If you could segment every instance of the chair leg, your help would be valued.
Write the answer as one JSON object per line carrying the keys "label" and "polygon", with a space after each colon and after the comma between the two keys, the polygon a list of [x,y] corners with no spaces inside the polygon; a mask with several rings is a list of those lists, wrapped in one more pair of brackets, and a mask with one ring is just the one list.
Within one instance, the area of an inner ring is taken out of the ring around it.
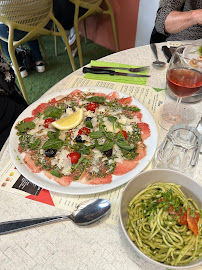
{"label": "chair leg", "polygon": [[78,23],[79,10],[79,6],[77,5],[75,6],[74,21],[74,27],[76,35],[76,39],[77,45],[79,59],[80,65],[81,68],[83,65],[83,60],[81,46],[80,38],[79,34]]}
{"label": "chair leg", "polygon": [[[68,40],[66,32],[62,26],[57,20],[54,16],[51,16],[51,18],[56,25],[57,29],[59,29],[59,36],[63,37],[63,38],[65,42],[66,47],[69,58],[73,71],[77,70],[76,69],[76,67],[74,59],[72,55],[72,53]],[[51,35],[55,35],[54,33]]]}
{"label": "chair leg", "polygon": [[[55,51],[55,55],[58,56],[58,49],[57,36],[54,36],[54,41]],[[54,22],[53,29],[54,27],[54,32],[57,32],[57,28]]]}
{"label": "chair leg", "polygon": [[19,68],[15,54],[15,50],[12,46],[12,45],[8,44],[11,46],[8,46],[9,54],[11,58],[11,60],[13,64],[17,78],[19,82],[22,93],[24,98],[28,105],[29,103],[30,105],[28,98],[25,87],[23,81],[22,77],[21,76]]}
{"label": "chair leg", "polygon": [[45,60],[45,61],[48,65],[49,63],[46,51],[43,39],[42,37],[39,37],[39,41],[43,51]]}
{"label": "chair leg", "polygon": [[115,45],[116,51],[117,53],[119,50],[118,42],[116,28],[114,15],[112,11],[111,10],[110,14],[112,26],[113,33]]}

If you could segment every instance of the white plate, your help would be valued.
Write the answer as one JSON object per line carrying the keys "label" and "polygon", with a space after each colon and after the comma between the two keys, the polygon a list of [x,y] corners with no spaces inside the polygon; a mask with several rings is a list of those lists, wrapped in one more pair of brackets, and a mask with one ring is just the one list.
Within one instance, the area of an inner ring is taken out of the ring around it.
{"label": "white plate", "polygon": [[[195,59],[199,59],[199,55],[196,51],[196,47],[201,46],[202,46],[202,39],[194,41],[189,45],[188,44],[184,50],[183,55],[186,60],[187,63],[194,58]],[[201,64],[202,66],[202,63]]]}
{"label": "white plate", "polygon": [[[11,157],[13,162],[17,168],[20,173],[33,183],[41,187],[51,191],[68,194],[77,195],[91,194],[98,193],[110,190],[122,185],[126,183],[135,176],[143,170],[148,164],[151,160],[155,152],[157,146],[158,138],[158,133],[155,121],[149,111],[140,102],[133,98],[132,104],[137,105],[141,110],[143,116],[142,118],[142,122],[148,123],[151,131],[151,136],[143,142],[147,145],[147,155],[141,160],[139,162],[138,166],[127,174],[120,176],[113,176],[111,184],[93,185],[87,185],[75,182],[71,182],[70,186],[65,187],[61,186],[53,180],[48,179],[42,172],[38,173],[33,173],[25,164],[23,160],[24,154],[20,154],[18,151],[18,146],[19,140],[17,135],[15,127],[18,121],[21,121],[27,117],[32,117],[32,110],[36,108],[40,104],[44,102],[48,102],[52,98],[62,95],[66,95],[76,89],[86,92],[86,91],[101,92],[108,94],[114,92],[115,90],[98,87],[77,87],[59,91],[43,97],[38,100],[32,104],[25,110],[21,114],[17,119],[13,126],[10,134],[9,143],[9,148]],[[116,91],[119,93],[120,98],[125,97],[129,96],[121,92]]]}

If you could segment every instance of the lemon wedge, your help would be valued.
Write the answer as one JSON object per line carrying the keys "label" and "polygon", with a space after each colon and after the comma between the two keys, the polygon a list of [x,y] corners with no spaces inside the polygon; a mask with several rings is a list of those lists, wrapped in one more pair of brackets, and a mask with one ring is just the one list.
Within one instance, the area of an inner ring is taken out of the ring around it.
{"label": "lemon wedge", "polygon": [[58,119],[58,120],[51,123],[54,127],[60,130],[69,130],[76,127],[76,126],[80,124],[84,117],[84,112],[82,108],[76,111],[76,112],[71,114],[66,117]]}

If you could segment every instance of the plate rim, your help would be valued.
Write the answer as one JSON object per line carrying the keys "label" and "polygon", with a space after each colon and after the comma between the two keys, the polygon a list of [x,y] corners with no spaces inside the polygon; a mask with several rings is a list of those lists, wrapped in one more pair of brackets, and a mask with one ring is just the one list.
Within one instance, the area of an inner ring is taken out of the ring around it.
{"label": "plate rim", "polygon": [[[96,185],[90,185],[78,184],[83,186],[79,188],[75,187],[72,188],[71,185],[77,186],[78,183],[72,183],[68,186],[65,187],[60,185],[53,180],[46,177],[46,181],[41,183],[40,179],[41,175],[44,176],[43,172],[39,173],[39,174],[31,172],[31,171],[24,163],[21,157],[21,164],[18,159],[20,155],[17,149],[18,149],[18,138],[15,127],[18,121],[31,116],[31,112],[39,105],[44,102],[46,102],[53,98],[57,97],[61,95],[66,95],[77,89],[82,91],[97,92],[102,92],[106,93],[117,92],[120,97],[130,97],[130,95],[120,91],[110,88],[101,87],[93,86],[84,86],[82,87],[74,87],[61,90],[44,95],[25,109],[18,117],[12,127],[9,138],[9,151],[12,161],[20,173],[31,182],[36,185],[42,188],[53,192],[72,195],[86,195],[95,194],[108,191],[114,189],[123,185],[130,181],[131,179],[146,168],[152,159],[155,153],[157,147],[158,141],[158,131],[156,123],[152,115],[146,107],[141,102],[137,100],[132,96],[132,103],[140,107],[144,111],[143,118],[144,120],[145,114],[151,122],[149,125],[152,132],[150,137],[144,141],[147,146],[147,140],[152,140],[152,147],[149,149],[151,153],[143,158],[139,163],[137,167],[128,173],[123,175],[126,176],[127,174],[126,180],[119,180],[124,176],[116,176],[118,179],[114,185],[113,180],[110,184]],[[134,174],[130,176],[129,175],[135,170]],[[16,143],[17,138],[17,143],[14,148],[14,143]],[[27,117],[27,113],[29,114]]]}
{"label": "plate rim", "polygon": [[[183,56],[186,62],[187,64],[188,62],[188,58],[189,60],[189,61],[193,58],[191,58],[186,55],[190,52],[190,48],[193,46],[201,45],[202,47],[202,39],[198,39],[200,40],[196,40],[192,42],[186,44],[184,45],[188,45],[187,46],[183,52]],[[194,53],[193,56],[195,55],[199,56],[198,55],[197,53]]]}

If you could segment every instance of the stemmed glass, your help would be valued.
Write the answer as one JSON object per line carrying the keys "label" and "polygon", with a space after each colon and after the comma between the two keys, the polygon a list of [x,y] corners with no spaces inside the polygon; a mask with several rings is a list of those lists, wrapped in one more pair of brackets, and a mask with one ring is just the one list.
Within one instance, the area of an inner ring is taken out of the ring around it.
{"label": "stemmed glass", "polygon": [[[191,44],[187,44],[178,47],[172,57],[170,61],[166,76],[167,86],[172,93],[177,97],[177,101],[174,106],[174,108],[172,104],[165,104],[162,112],[160,116],[159,121],[160,126],[167,130],[173,125],[181,123],[189,123],[190,115],[193,114],[193,109],[185,108],[180,112],[179,108],[182,98],[191,96],[197,92],[202,88],[202,60],[199,59],[198,49],[200,45]],[[190,105],[186,105],[187,108]],[[190,112],[187,111],[190,110]]]}

